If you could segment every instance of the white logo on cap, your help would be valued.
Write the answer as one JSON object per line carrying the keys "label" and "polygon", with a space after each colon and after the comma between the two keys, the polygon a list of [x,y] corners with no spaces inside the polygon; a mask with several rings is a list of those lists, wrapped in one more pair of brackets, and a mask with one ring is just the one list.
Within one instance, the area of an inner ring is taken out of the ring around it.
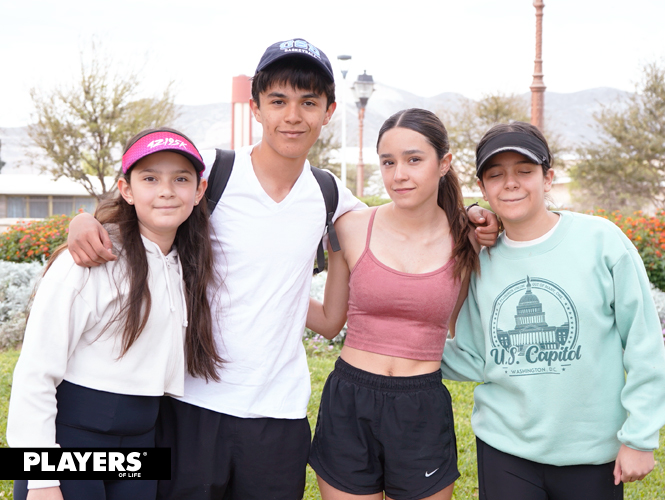
{"label": "white logo on cap", "polygon": [[156,139],[150,142],[147,147],[152,149],[159,146],[168,146],[179,147],[183,149],[187,149],[188,145],[183,141],[178,139],[168,138],[163,139]]}
{"label": "white logo on cap", "polygon": [[283,42],[280,45],[280,50],[291,52],[303,52],[313,56],[317,58],[317,59],[321,59],[320,52],[316,47],[309,43],[304,40],[296,39]]}

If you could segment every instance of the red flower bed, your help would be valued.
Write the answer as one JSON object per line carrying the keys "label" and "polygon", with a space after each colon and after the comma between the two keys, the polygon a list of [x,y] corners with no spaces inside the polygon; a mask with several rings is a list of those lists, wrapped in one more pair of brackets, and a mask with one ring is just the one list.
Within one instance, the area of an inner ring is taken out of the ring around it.
{"label": "red flower bed", "polygon": [[617,225],[635,245],[644,263],[650,281],[658,288],[665,291],[665,263],[662,257],[665,252],[665,210],[661,210],[652,215],[645,214],[641,211],[635,212],[629,216],[625,216],[618,211],[607,212],[601,208],[591,214],[606,218]]}
{"label": "red flower bed", "polygon": [[66,242],[70,217],[59,215],[42,220],[20,223],[10,227],[6,232],[0,233],[0,260],[19,262],[44,261],[48,259],[56,248]]}

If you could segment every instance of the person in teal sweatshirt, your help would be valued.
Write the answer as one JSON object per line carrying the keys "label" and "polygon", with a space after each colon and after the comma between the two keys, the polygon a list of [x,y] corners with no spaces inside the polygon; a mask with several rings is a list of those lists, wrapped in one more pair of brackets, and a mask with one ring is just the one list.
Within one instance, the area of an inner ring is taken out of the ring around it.
{"label": "person in teal sweatshirt", "polygon": [[551,153],[543,135],[533,125],[515,122],[492,127],[478,144],[476,154],[477,177],[485,199],[500,218],[505,229],[494,248],[483,248],[480,254],[481,271],[471,277],[468,296],[458,316],[454,338],[447,338],[441,366],[444,379],[480,381],[474,392],[475,404],[471,421],[477,440],[479,491],[480,500],[593,500],[623,498],[623,483],[644,478],[654,467],[653,451],[658,447],[659,431],[665,423],[665,353],[660,324],[643,263],[635,247],[616,225],[602,218],[564,211],[548,211],[545,197],[552,187]]}

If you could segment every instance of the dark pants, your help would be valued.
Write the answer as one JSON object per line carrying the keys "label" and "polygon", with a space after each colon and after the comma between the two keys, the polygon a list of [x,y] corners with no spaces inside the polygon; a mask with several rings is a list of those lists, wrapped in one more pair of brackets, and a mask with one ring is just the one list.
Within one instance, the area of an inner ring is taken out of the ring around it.
{"label": "dark pants", "polygon": [[[159,397],[123,395],[87,388],[64,381],[57,388],[56,442],[63,448],[123,448],[154,447],[155,425],[159,408]],[[156,497],[157,480],[61,480],[60,488],[65,500],[150,500]],[[27,480],[16,480],[14,484],[14,500],[25,500],[27,495]]]}
{"label": "dark pants", "polygon": [[170,481],[159,481],[158,498],[164,500],[272,500],[301,500],[304,491],[306,468],[311,436],[308,419],[240,418],[215,412],[167,397],[163,397],[157,428],[156,446],[171,448],[172,465]]}
{"label": "dark pants", "polygon": [[614,462],[601,465],[587,465],[557,466],[537,463],[501,452],[477,439],[479,494],[480,500],[623,500],[623,483],[615,486],[613,474]]}

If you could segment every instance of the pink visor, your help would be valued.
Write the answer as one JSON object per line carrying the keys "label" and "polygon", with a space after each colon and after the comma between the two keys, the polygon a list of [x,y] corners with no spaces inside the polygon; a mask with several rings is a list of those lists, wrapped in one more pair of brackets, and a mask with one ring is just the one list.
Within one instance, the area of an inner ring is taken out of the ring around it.
{"label": "pink visor", "polygon": [[122,170],[124,174],[139,160],[151,154],[162,151],[170,151],[178,153],[189,159],[200,176],[205,169],[205,165],[198,151],[194,145],[184,137],[171,131],[157,130],[157,131],[149,133],[138,140],[123,154],[122,161]]}

